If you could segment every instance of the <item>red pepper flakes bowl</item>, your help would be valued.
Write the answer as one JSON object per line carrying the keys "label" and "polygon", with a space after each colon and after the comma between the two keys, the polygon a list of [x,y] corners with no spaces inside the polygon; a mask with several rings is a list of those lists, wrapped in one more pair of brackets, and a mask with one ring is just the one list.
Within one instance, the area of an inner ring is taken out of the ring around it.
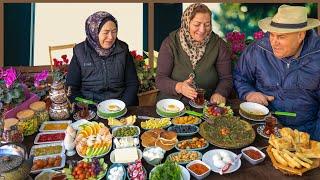
{"label": "red pepper flakes bowl", "polygon": [[255,147],[253,146],[248,146],[250,147],[243,148],[241,151],[243,155],[244,158],[253,165],[259,164],[259,163],[263,162],[266,156],[265,153],[264,153]]}
{"label": "red pepper flakes bowl", "polygon": [[[210,174],[211,170],[210,166],[203,162],[204,161],[199,160],[195,160],[193,161],[192,161],[186,165],[187,170],[188,170],[193,177],[199,180],[206,178],[209,174]],[[200,164],[204,165],[207,169],[208,170],[202,173],[203,174],[198,174],[192,170],[191,171],[190,166],[194,165],[195,164]]]}

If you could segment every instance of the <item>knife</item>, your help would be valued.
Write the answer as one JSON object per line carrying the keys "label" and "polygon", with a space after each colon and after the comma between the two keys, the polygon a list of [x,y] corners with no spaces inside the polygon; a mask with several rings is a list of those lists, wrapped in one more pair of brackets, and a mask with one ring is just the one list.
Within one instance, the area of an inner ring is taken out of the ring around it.
{"label": "knife", "polygon": [[228,171],[232,164],[233,165],[234,164],[241,158],[242,154],[243,153],[239,154],[234,158],[235,159],[229,162],[219,170],[219,174],[222,175],[226,172]]}

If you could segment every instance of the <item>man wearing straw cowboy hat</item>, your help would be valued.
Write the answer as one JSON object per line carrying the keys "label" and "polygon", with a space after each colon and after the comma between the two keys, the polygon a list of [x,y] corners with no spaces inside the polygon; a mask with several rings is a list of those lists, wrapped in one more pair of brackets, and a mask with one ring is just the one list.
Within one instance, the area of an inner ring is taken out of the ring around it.
{"label": "man wearing straw cowboy hat", "polygon": [[240,98],[247,101],[259,103],[267,106],[273,111],[279,111],[296,112],[296,117],[277,116],[279,121],[282,125],[310,133],[312,139],[320,140],[320,39],[314,28],[320,25],[320,21],[316,19],[307,18],[307,8],[300,6],[293,6],[283,5],[278,8],[278,11],[274,17],[270,17],[260,20],[258,24],[261,29],[268,32],[262,39],[253,43],[244,51],[239,60],[234,72],[234,83]]}

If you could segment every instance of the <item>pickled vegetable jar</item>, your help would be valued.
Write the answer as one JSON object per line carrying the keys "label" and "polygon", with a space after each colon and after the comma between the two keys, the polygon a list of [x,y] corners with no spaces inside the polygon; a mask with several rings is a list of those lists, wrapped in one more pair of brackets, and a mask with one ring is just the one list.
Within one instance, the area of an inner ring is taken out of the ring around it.
{"label": "pickled vegetable jar", "polygon": [[15,142],[16,143],[21,143],[23,140],[23,135],[21,131],[20,132],[17,125],[19,120],[15,118],[9,118],[4,120],[4,132],[2,134],[2,141],[5,143]]}
{"label": "pickled vegetable jar", "polygon": [[31,104],[30,104],[29,108],[35,112],[35,116],[37,116],[38,122],[38,126],[40,126],[44,121],[48,121],[49,119],[49,114],[46,108],[46,103],[42,101],[39,101],[35,102]]}
{"label": "pickled vegetable jar", "polygon": [[34,134],[37,131],[38,127],[38,120],[36,115],[35,117],[35,113],[33,110],[27,109],[28,110],[24,110],[17,113],[17,117],[19,120],[18,124],[18,128],[22,133],[23,131],[23,135],[26,136]]}

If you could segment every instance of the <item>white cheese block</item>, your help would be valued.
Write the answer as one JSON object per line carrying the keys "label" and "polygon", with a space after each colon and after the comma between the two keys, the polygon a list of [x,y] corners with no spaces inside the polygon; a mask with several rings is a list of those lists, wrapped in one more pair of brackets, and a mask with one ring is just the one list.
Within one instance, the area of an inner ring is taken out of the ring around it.
{"label": "white cheese block", "polygon": [[139,158],[138,155],[137,148],[133,147],[132,148],[128,148],[116,149],[114,150],[114,154],[115,162],[120,163],[124,163],[133,162]]}

